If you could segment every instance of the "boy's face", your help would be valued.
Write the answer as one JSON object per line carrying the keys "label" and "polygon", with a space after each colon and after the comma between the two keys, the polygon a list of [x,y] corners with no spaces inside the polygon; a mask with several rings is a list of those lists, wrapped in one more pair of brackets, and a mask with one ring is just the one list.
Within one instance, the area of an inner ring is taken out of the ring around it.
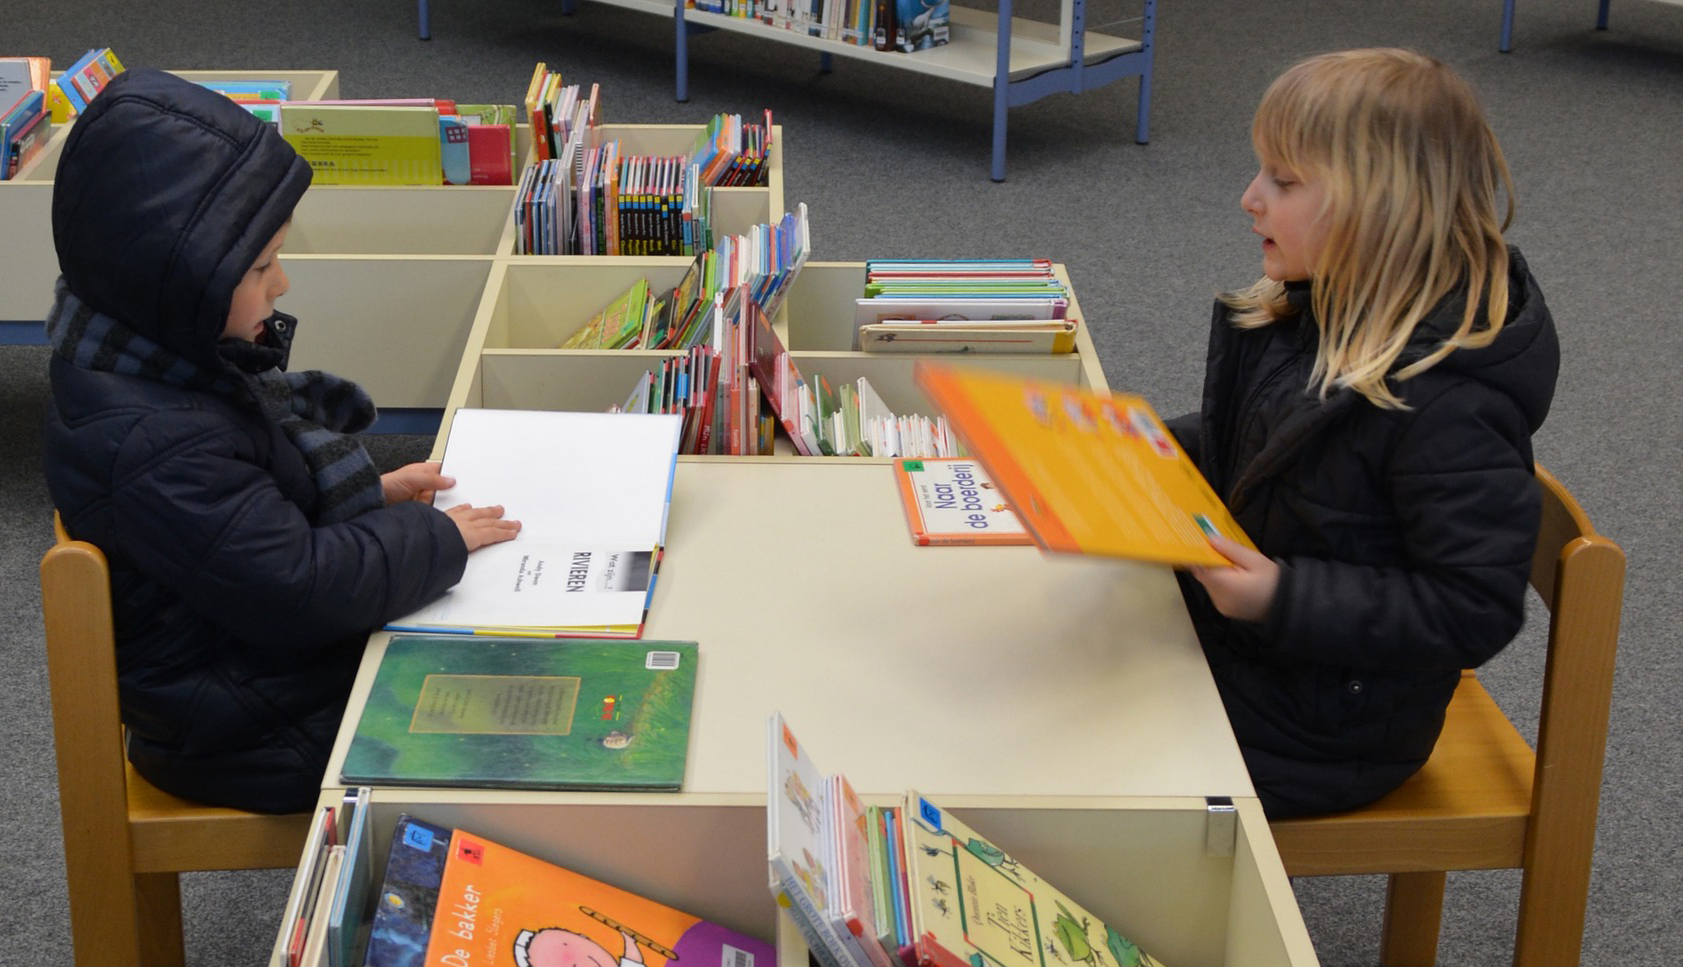
{"label": "boy's face", "polygon": [[1321,185],[1262,156],[1260,170],[1241,197],[1241,208],[1253,218],[1253,232],[1263,237],[1263,268],[1265,276],[1277,282],[1308,280],[1325,244],[1327,231],[1322,212],[1324,193]]}
{"label": "boy's face", "polygon": [[283,244],[289,225],[283,225],[271,240],[234,290],[228,317],[222,336],[254,343],[263,335],[263,322],[273,314],[276,299],[288,291],[289,281],[279,261],[278,254]]}

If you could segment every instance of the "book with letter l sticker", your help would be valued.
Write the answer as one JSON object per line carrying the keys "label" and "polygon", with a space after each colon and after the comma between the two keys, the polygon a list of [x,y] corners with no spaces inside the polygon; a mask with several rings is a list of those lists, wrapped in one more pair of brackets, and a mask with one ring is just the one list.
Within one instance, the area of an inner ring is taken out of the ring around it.
{"label": "book with letter l sticker", "polygon": [[901,812],[916,959],[919,967],[1054,967],[1084,963],[1093,967],[1163,967],[1162,963],[981,835],[916,791],[910,791]]}
{"label": "book with letter l sticker", "polygon": [[677,641],[608,642],[579,639],[394,636],[387,645],[341,769],[345,782],[356,784],[552,789],[678,790],[684,774],[697,669],[697,644]]}

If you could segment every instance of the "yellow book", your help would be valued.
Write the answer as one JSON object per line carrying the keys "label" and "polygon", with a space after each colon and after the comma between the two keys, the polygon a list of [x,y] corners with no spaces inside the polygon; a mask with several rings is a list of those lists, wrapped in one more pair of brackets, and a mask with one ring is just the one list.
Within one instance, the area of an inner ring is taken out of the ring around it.
{"label": "yellow book", "polygon": [[396,103],[318,102],[285,102],[280,107],[282,135],[314,169],[314,184],[384,185],[440,185],[443,181],[438,110],[429,101],[408,101]]}
{"label": "yellow book", "polygon": [[1228,564],[1209,544],[1207,535],[1218,534],[1250,546],[1243,531],[1147,402],[1139,396],[1099,393],[1071,385],[918,362],[913,377],[990,476],[1040,546],[1049,550],[1153,561],[1179,566]]}

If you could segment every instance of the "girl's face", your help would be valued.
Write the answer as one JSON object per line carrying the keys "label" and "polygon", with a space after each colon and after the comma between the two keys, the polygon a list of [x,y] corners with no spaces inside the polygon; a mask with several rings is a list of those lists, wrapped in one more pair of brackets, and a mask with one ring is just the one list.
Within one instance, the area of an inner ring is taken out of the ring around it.
{"label": "girl's face", "polygon": [[263,324],[274,312],[275,300],[289,290],[289,281],[279,261],[278,254],[284,242],[289,225],[283,225],[266,247],[235,289],[232,299],[223,337],[256,342],[264,332]]}
{"label": "girl's face", "polygon": [[1263,271],[1268,278],[1281,282],[1308,280],[1324,246],[1327,230],[1322,208],[1324,193],[1321,185],[1263,156],[1260,170],[1241,197],[1241,208],[1253,218],[1253,232],[1263,237]]}

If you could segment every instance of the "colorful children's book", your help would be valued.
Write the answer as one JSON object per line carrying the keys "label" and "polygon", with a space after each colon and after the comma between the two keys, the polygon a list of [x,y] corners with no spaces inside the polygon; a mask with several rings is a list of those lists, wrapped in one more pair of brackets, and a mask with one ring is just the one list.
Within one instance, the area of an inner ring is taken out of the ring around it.
{"label": "colorful children's book", "polygon": [[459,828],[451,834],[438,905],[424,962],[429,967],[544,967],[548,965],[579,965],[583,967],[774,967],[777,955],[770,943],[512,849]]}
{"label": "colorful children's book", "polygon": [[419,967],[425,960],[434,917],[439,906],[440,888],[449,854],[451,831],[402,813],[394,827],[387,861],[378,895],[363,962],[364,967]]}
{"label": "colorful children's book", "polygon": [[1171,564],[1227,566],[1228,560],[1209,545],[1208,536],[1215,533],[1249,546],[1250,541],[1148,403],[1138,396],[1103,394],[1072,385],[919,362],[914,366],[914,380],[946,417],[1041,547],[1054,551],[1111,556]]}
{"label": "colorful children's book", "polygon": [[281,105],[281,134],[313,168],[315,184],[392,185],[438,185],[444,183],[438,108],[429,102],[376,103],[288,101]]}
{"label": "colorful children's book", "polygon": [[824,846],[824,777],[778,713],[769,720],[769,799],[767,811],[770,887],[778,906],[793,920],[821,967],[873,967],[872,963],[848,945],[829,919],[830,900],[827,855]]}
{"label": "colorful children's book", "polygon": [[342,779],[352,784],[552,789],[678,790],[683,781],[697,668],[697,646],[694,642],[648,641],[633,643],[567,639],[396,636],[389,641],[343,764]]}
{"label": "colorful children's book", "polygon": [[964,458],[897,459],[892,465],[915,545],[964,545],[987,544],[1030,545],[1034,541],[976,459]]}
{"label": "colorful children's book", "polygon": [[649,297],[649,285],[646,278],[640,278],[558,346],[560,349],[610,349],[627,348],[642,332],[645,308]]}
{"label": "colorful children's book", "polygon": [[1162,967],[1161,962],[1144,952],[1112,925],[1108,925],[929,799],[912,790],[902,810],[915,949],[918,967],[1069,967],[1080,962],[1095,967]]}

